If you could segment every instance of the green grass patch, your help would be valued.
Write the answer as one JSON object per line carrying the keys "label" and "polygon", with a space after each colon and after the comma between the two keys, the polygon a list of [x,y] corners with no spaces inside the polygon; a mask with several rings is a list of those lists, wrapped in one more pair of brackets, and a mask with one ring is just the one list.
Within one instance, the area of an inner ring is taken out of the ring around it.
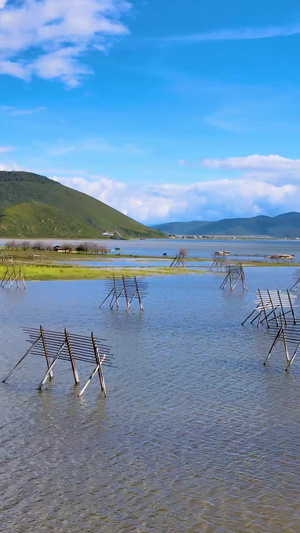
{"label": "green grass patch", "polygon": [[[170,267],[152,268],[148,267],[142,268],[116,268],[78,267],[75,265],[22,265],[22,271],[26,281],[75,280],[86,280],[107,279],[112,277],[113,275],[118,276],[125,275],[130,277],[135,275],[138,276],[145,276],[178,275],[194,273],[202,273],[198,270],[189,270],[182,268],[168,268]],[[0,265],[0,276],[2,276],[6,268],[4,265]]]}

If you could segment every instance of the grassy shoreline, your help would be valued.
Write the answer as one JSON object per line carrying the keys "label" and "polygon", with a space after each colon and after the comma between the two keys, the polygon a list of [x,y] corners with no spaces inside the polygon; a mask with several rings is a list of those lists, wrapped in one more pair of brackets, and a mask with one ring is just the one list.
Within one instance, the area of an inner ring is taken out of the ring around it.
{"label": "grassy shoreline", "polygon": [[[25,279],[29,281],[74,280],[88,280],[107,279],[112,277],[113,275],[118,276],[124,275],[129,276],[158,276],[192,274],[201,274],[209,272],[209,267],[200,264],[210,262],[209,258],[185,258],[186,268],[170,268],[169,265],[173,257],[111,254],[107,255],[87,253],[59,253],[51,251],[36,252],[25,250],[5,250],[1,260],[10,256],[16,268],[20,267],[22,269]],[[299,267],[300,263],[276,262],[249,260],[241,261],[232,257],[230,263],[241,264],[245,267]],[[121,266],[106,266],[107,261],[115,261],[117,262],[121,260],[128,261],[128,264]],[[94,261],[102,265],[96,265],[87,266],[75,264],[79,262]],[[0,276],[2,277],[7,266],[4,262],[0,266]],[[137,266],[130,265],[130,260],[139,260],[141,264]],[[151,266],[151,261],[156,261],[160,260],[162,264],[158,266]],[[189,262],[199,263],[199,267],[189,268]],[[143,266],[143,262],[148,262],[147,266]],[[71,264],[64,264],[65,261]],[[8,265],[12,264],[8,261]]]}
{"label": "grassy shoreline", "polygon": [[[117,267],[106,268],[88,267],[79,267],[71,265],[22,265],[22,271],[26,281],[43,281],[88,280],[107,279],[112,277],[113,275],[118,276],[125,275],[131,277],[135,275],[138,276],[147,276],[178,275],[194,273],[203,273],[203,271],[180,268],[129,268],[131,267],[121,269]],[[6,265],[0,265],[0,276],[2,277],[6,268]]]}

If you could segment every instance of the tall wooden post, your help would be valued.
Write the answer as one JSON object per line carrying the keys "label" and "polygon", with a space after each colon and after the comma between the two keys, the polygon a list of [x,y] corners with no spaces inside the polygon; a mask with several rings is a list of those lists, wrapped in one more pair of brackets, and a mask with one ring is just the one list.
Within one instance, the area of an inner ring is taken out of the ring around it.
{"label": "tall wooden post", "polygon": [[37,388],[37,390],[41,390],[42,388],[42,387],[49,377],[51,372],[52,372],[52,369],[57,361],[62,351],[65,346],[65,339],[64,341],[60,347],[53,360],[49,368],[45,374],[42,380]]}
{"label": "tall wooden post", "polygon": [[287,361],[287,367],[285,368],[288,368],[290,364],[290,359],[287,340],[285,329],[285,325],[283,325],[282,330],[282,334],[284,343],[286,359]]}
{"label": "tall wooden post", "polygon": [[113,277],[114,288],[115,296],[115,302],[118,309],[119,306],[119,296],[117,292],[116,279],[114,275]]}
{"label": "tall wooden post", "polygon": [[278,325],[279,327],[278,320],[275,308],[273,302],[272,297],[271,297],[269,289],[267,289],[267,291],[269,299],[272,309],[273,313],[276,323],[277,327]]}
{"label": "tall wooden post", "polygon": [[126,281],[124,275],[122,275],[123,284],[125,297],[126,301],[126,308],[128,311],[130,307],[130,303],[128,297],[127,289],[126,285]]}
{"label": "tall wooden post", "polygon": [[[266,312],[264,301],[261,294],[260,289],[258,289],[258,292],[257,290],[261,303],[262,309],[264,313],[265,318],[267,325],[268,329],[270,327],[268,319],[268,316]],[[259,326],[259,322],[258,320],[258,324]]]}
{"label": "tall wooden post", "polygon": [[266,358],[264,362],[264,365],[266,365],[271,355],[273,349],[277,343],[281,335],[283,328],[283,326],[281,326],[277,333],[277,334],[274,340]]}
{"label": "tall wooden post", "polygon": [[[46,342],[45,335],[44,331],[42,326],[40,324],[40,331],[42,342],[46,360],[47,366],[49,371],[51,365],[51,361],[49,356]],[[50,370],[49,375],[49,380],[52,380],[53,378],[53,374],[52,370]]]}
{"label": "tall wooden post", "polygon": [[292,314],[293,318],[293,323],[296,324],[296,319],[293,307],[293,305],[289,290],[287,290],[287,293],[289,301]]}
{"label": "tall wooden post", "polygon": [[282,315],[284,319],[285,324],[287,323],[285,314],[284,309],[282,302],[281,295],[280,296],[280,292],[281,291],[277,290],[278,297],[280,304]]}
{"label": "tall wooden post", "polygon": [[4,282],[6,278],[7,274],[8,276],[8,272],[9,270],[7,266],[6,269],[3,274],[1,280],[1,284],[2,288],[4,286]]}
{"label": "tall wooden post", "polygon": [[66,328],[65,328],[64,332],[65,334],[65,339],[69,354],[70,360],[74,378],[75,384],[76,386],[80,382],[76,366],[72,351],[70,339],[69,335]]}
{"label": "tall wooden post", "polygon": [[97,344],[93,332],[91,332],[91,337],[93,345],[95,359],[97,366],[98,374],[101,388],[104,394],[105,397],[106,395],[106,388],[103,374],[101,366],[101,361],[99,355]]}
{"label": "tall wooden post", "polygon": [[141,296],[139,289],[139,288],[136,276],[134,276],[135,286],[136,286],[136,290],[138,297],[140,308],[140,310],[144,310],[143,305],[143,304]]}

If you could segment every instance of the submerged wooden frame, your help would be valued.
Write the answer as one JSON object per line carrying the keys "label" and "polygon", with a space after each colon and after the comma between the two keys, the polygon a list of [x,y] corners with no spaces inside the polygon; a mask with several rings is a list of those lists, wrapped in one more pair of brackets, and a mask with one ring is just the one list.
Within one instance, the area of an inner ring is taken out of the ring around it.
{"label": "submerged wooden frame", "polygon": [[220,287],[220,289],[225,289],[226,285],[229,284],[231,290],[235,290],[235,289],[240,281],[243,290],[248,290],[246,282],[246,279],[244,271],[242,264],[238,265],[231,265],[229,264],[227,268],[227,273]]}
{"label": "submerged wooden frame", "polygon": [[119,302],[120,298],[124,298],[126,303],[126,310],[129,310],[134,299],[138,299],[140,311],[144,311],[143,303],[143,299],[147,294],[148,284],[146,281],[138,279],[136,276],[130,277],[125,277],[123,274],[120,278],[113,276],[112,279],[106,280],[106,285],[108,293],[98,308],[101,308],[106,301],[111,297],[110,303],[109,305],[112,310],[115,305],[118,309],[120,304]]}
{"label": "submerged wooden frame", "polygon": [[79,376],[76,365],[76,361],[80,361],[96,365],[85,384],[78,394],[79,397],[83,394],[89,384],[96,373],[98,373],[101,390],[106,397],[106,388],[102,366],[112,366],[113,355],[111,354],[110,347],[103,343],[103,339],[97,339],[92,331],[90,336],[83,336],[70,333],[65,329],[61,332],[45,330],[41,325],[40,328],[22,328],[29,338],[27,340],[31,345],[29,348],[3,380],[4,384],[14,371],[27,356],[31,353],[38,356],[44,357],[46,361],[47,370],[37,388],[40,392],[47,380],[53,380],[53,369],[58,360],[70,361],[75,384],[79,385]]}
{"label": "submerged wooden frame", "polygon": [[264,362],[266,366],[270,358],[274,349],[278,342],[282,342],[284,345],[284,350],[286,361],[286,366],[285,370],[288,371],[294,360],[297,354],[300,347],[300,325],[295,323],[293,320],[288,320],[280,316],[280,324],[279,328],[272,326],[274,333],[274,338],[271,346],[267,356]]}
{"label": "submerged wooden frame", "polygon": [[247,321],[251,319],[251,324],[257,323],[257,327],[264,322],[265,322],[268,328],[269,328],[273,320],[278,328],[280,325],[281,321],[286,322],[290,318],[286,315],[292,315],[293,324],[297,324],[297,321],[294,309],[294,303],[297,295],[290,294],[289,290],[284,291],[276,290],[262,290],[258,289],[257,292],[256,305],[255,307],[242,323],[243,326]]}
{"label": "submerged wooden frame", "polygon": [[20,267],[17,271],[14,265],[7,265],[6,269],[4,272],[0,281],[0,287],[5,288],[7,284],[8,286],[7,288],[11,289],[15,283],[17,289],[26,289],[26,285],[23,273]]}
{"label": "submerged wooden frame", "polygon": [[169,267],[170,268],[185,268],[185,256],[179,253],[180,254],[177,254],[170,264]]}
{"label": "submerged wooden frame", "polygon": [[295,282],[291,288],[288,290],[293,291],[297,291],[299,289],[300,283],[300,272],[299,270],[295,272],[297,278]]}
{"label": "submerged wooden frame", "polygon": [[228,271],[229,264],[227,258],[227,256],[222,255],[218,255],[214,254],[213,257],[213,261],[209,269],[209,271],[226,272]]}

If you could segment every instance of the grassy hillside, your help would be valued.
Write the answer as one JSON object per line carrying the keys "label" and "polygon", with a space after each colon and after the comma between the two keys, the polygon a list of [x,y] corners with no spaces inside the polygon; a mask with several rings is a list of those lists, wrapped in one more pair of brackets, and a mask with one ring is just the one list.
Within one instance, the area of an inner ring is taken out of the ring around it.
{"label": "grassy hillside", "polygon": [[154,227],[166,233],[180,235],[216,235],[265,236],[281,238],[293,238],[300,237],[300,213],[291,212],[274,217],[262,216],[258,216],[250,218],[245,218],[225,219],[214,222],[195,221],[191,222],[176,222],[158,225]]}
{"label": "grassy hillside", "polygon": [[141,224],[103,203],[89,196],[64,186],[45,177],[33,173],[14,171],[10,172],[0,171],[0,237],[30,238],[43,237],[72,238],[101,238],[103,232],[115,232],[116,236],[125,237],[160,237],[163,235],[158,231]]}

